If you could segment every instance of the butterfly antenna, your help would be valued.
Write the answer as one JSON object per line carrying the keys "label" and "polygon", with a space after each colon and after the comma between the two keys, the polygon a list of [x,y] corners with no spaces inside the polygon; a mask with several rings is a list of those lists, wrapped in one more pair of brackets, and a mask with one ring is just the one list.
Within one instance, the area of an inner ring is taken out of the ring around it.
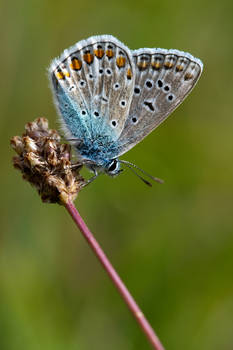
{"label": "butterfly antenna", "polygon": [[162,184],[165,182],[161,179],[153,176],[148,173],[136,165],[128,161],[120,160],[119,161],[119,162],[124,164],[129,168],[139,177],[145,182],[146,180],[141,177],[138,173],[135,172],[137,171],[133,171],[133,168],[135,168],[140,171],[154,181],[159,183]]}
{"label": "butterfly antenna", "polygon": [[121,161],[123,163],[128,167],[126,168],[128,168],[138,177],[147,185],[151,187],[152,187],[152,184],[148,181],[145,179],[140,175],[128,164]]}

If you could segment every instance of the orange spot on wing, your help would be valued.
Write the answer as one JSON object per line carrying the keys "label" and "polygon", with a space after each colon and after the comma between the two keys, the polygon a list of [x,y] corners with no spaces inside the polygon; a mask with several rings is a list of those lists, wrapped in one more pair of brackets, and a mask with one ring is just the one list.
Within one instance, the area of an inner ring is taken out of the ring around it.
{"label": "orange spot on wing", "polygon": [[161,64],[158,62],[152,62],[151,65],[153,69],[158,70],[161,68]]}
{"label": "orange spot on wing", "polygon": [[112,58],[114,54],[113,55],[113,50],[109,49],[107,50],[106,51],[106,55],[108,58]]}
{"label": "orange spot on wing", "polygon": [[132,72],[130,68],[129,68],[127,72],[127,79],[129,79],[129,81],[132,77]]}
{"label": "orange spot on wing", "polygon": [[190,73],[186,73],[184,77],[184,80],[189,80],[193,78],[193,75]]}
{"label": "orange spot on wing", "polygon": [[94,50],[94,53],[97,58],[101,59],[104,55],[104,50],[102,49],[96,49],[98,50]]}
{"label": "orange spot on wing", "polygon": [[65,72],[65,76],[68,77],[70,77],[70,73],[69,72]]}
{"label": "orange spot on wing", "polygon": [[171,62],[165,62],[164,65],[164,67],[169,69],[173,67],[175,65]]}
{"label": "orange spot on wing", "polygon": [[184,67],[181,65],[177,65],[176,67],[176,71],[183,71]]}
{"label": "orange spot on wing", "polygon": [[144,70],[148,67],[149,63],[146,61],[141,61],[137,63],[137,65],[139,69],[140,70]]}
{"label": "orange spot on wing", "polygon": [[126,61],[125,57],[121,56],[118,56],[116,60],[116,63],[119,68],[121,68],[125,66]]}
{"label": "orange spot on wing", "polygon": [[82,64],[81,60],[80,60],[76,58],[72,58],[71,65],[70,63],[70,68],[74,70],[80,70],[82,66]]}
{"label": "orange spot on wing", "polygon": [[84,61],[88,64],[91,64],[92,63],[94,58],[93,54],[92,54],[88,52],[89,53],[85,53],[83,56]]}
{"label": "orange spot on wing", "polygon": [[56,77],[60,80],[66,79],[65,78],[65,76],[62,71],[58,71],[56,74]]}

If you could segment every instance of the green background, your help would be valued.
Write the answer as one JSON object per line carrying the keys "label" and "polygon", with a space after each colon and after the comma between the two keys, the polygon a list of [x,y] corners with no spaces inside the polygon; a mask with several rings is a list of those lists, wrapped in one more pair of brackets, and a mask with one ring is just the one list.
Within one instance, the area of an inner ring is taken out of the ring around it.
{"label": "green background", "polygon": [[156,184],[150,189],[128,171],[113,179],[103,175],[79,194],[76,205],[101,244],[122,278],[140,305],[167,349],[233,350],[233,164],[232,160],[233,148],[233,4],[232,0],[187,2],[183,0],[173,1],[132,0],[104,1],[25,1],[1,1],[0,16],[1,50],[1,95],[0,141],[1,145],[1,183],[0,280],[0,349],[5,350],[109,350],[151,349],[148,343],[99,264],[65,210],[60,206],[43,204],[37,194],[12,166],[11,159],[14,153],[9,147],[9,138],[21,134],[25,123],[41,116],[48,117],[51,128],[59,127],[48,84],[46,71],[51,59],[76,42],[94,34],[113,34],[131,48],[146,47],[175,48],[190,52],[204,61],[204,72],[194,91],[166,122],[124,157],[166,181],[164,185]]}

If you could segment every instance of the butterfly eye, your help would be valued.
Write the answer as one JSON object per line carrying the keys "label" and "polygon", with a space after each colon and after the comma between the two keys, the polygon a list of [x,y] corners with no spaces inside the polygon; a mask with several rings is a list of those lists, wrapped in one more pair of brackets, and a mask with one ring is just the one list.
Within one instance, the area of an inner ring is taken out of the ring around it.
{"label": "butterfly eye", "polygon": [[111,172],[109,173],[114,172],[117,168],[118,164],[117,160],[113,160],[110,164],[108,168],[108,172]]}

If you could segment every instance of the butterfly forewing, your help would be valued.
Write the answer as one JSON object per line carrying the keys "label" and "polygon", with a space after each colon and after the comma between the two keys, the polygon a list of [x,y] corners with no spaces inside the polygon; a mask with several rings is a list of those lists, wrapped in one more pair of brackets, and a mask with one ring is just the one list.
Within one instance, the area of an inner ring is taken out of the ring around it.
{"label": "butterfly forewing", "polygon": [[[100,135],[110,135],[113,141],[117,139],[121,133],[128,115],[132,97],[135,77],[134,66],[131,51],[115,38],[109,35],[102,35],[83,40],[72,47],[64,51],[61,57],[53,61],[49,69],[55,98],[65,124],[65,128],[69,130],[72,136],[80,137],[80,133],[75,129],[80,125],[81,134],[81,138],[88,137],[95,140]],[[76,111],[76,119],[73,115],[72,110]],[[75,123],[75,127],[71,126]]]}
{"label": "butterfly forewing", "polygon": [[176,50],[154,49],[140,49],[132,52],[134,60],[136,73],[134,91],[129,113],[123,130],[119,138],[119,155],[124,153],[130,149],[145,137],[155,128],[168,117],[171,112],[180,104],[195,85],[202,71],[202,64],[200,60],[195,58],[189,54]]}

